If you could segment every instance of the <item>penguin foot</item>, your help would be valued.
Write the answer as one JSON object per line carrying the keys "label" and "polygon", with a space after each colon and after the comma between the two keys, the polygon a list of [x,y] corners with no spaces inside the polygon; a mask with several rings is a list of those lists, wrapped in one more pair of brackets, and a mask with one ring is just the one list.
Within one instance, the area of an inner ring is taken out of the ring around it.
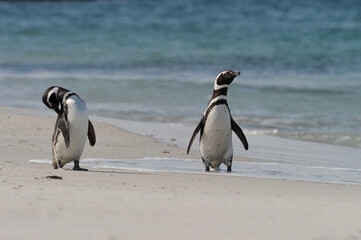
{"label": "penguin foot", "polygon": [[229,174],[232,170],[231,169],[232,167],[231,166],[227,166],[227,171]]}
{"label": "penguin foot", "polygon": [[210,170],[209,166],[206,166],[205,169],[206,172],[209,172]]}
{"label": "penguin foot", "polygon": [[76,167],[74,165],[73,170],[76,171],[88,171],[88,169],[82,168],[78,167],[80,166]]}
{"label": "penguin foot", "polygon": [[62,169],[63,165],[61,161],[61,160],[56,161],[58,162],[54,161],[53,164],[54,169]]}
{"label": "penguin foot", "polygon": [[74,165],[73,170],[76,171],[88,171],[88,169],[82,168],[80,168],[79,163],[79,161],[78,160],[74,160]]}

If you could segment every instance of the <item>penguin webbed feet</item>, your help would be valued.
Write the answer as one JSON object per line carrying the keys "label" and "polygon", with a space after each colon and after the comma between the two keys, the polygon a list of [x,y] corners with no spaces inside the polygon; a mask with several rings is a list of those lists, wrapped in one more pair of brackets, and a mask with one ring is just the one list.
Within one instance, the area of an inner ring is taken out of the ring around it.
{"label": "penguin webbed feet", "polygon": [[77,167],[74,166],[73,169],[75,171],[88,171],[88,169]]}
{"label": "penguin webbed feet", "polygon": [[80,168],[79,164],[79,160],[74,160],[74,165],[73,170],[76,171],[88,171],[88,169],[82,168]]}
{"label": "penguin webbed feet", "polygon": [[62,169],[63,165],[61,162],[61,160],[53,160],[53,168],[56,169]]}
{"label": "penguin webbed feet", "polygon": [[[227,173],[231,173],[232,169],[232,167],[231,166],[227,166]],[[210,172],[210,167],[209,166],[205,166],[205,172]],[[219,170],[219,168],[217,168],[216,167],[215,172],[218,172]]]}

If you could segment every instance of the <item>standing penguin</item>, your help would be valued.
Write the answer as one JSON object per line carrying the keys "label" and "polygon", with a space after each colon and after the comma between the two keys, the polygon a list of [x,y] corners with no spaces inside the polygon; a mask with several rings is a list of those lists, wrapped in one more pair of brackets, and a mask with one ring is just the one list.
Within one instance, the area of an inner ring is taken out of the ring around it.
{"label": "standing penguin", "polygon": [[240,75],[239,71],[226,70],[219,73],[214,83],[214,88],[213,95],[205,111],[190,140],[187,150],[187,155],[195,138],[200,130],[200,152],[202,160],[205,166],[205,171],[209,171],[209,165],[217,171],[221,163],[224,163],[227,167],[227,172],[231,172],[233,154],[232,141],[232,130],[234,131],[241,141],[245,149],[248,150],[248,143],[246,138],[241,129],[233,119],[231,115],[229,107],[227,103],[227,93],[228,87],[236,77]]}
{"label": "standing penguin", "polygon": [[64,88],[56,86],[52,86],[45,91],[42,97],[43,103],[49,108],[54,110],[58,114],[52,139],[53,165],[54,169],[61,168],[67,163],[74,161],[74,165],[73,170],[82,171],[87,171],[87,169],[81,168],[79,166],[79,161],[85,145],[86,137],[88,136],[91,147],[95,145],[96,139],[95,132],[92,124],[88,118],[88,113],[86,103],[76,94]]}

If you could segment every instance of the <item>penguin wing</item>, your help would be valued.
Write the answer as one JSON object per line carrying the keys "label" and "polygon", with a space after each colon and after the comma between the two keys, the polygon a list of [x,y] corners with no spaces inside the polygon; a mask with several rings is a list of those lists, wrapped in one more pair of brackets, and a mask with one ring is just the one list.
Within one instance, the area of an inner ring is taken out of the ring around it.
{"label": "penguin wing", "polygon": [[243,144],[243,145],[246,151],[247,149],[248,151],[248,143],[246,138],[242,130],[233,119],[232,117],[231,120],[231,128],[236,134]]}
{"label": "penguin wing", "polygon": [[[191,147],[194,140],[194,139],[200,130],[203,128],[204,124],[204,118],[202,117],[195,130],[194,131],[189,143],[187,150],[187,156],[189,152]],[[202,136],[202,132],[201,130],[201,134]]]}
{"label": "penguin wing", "polygon": [[64,114],[59,118],[57,126],[60,130],[64,138],[65,143],[67,148],[69,147],[70,141],[69,126],[67,121],[65,117],[65,114]]}
{"label": "penguin wing", "polygon": [[90,145],[93,146],[95,145],[96,141],[96,137],[94,128],[90,120],[88,120],[88,133],[87,133]]}

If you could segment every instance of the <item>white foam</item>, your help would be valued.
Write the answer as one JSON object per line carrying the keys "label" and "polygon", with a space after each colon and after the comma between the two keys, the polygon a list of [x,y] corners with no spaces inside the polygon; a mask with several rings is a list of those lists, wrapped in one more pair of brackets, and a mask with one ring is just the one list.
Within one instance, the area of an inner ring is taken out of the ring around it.
{"label": "white foam", "polygon": [[51,164],[52,162],[52,160],[46,159],[33,159],[28,161],[30,162],[28,163],[34,163],[47,164]]}
{"label": "white foam", "polygon": [[[137,159],[109,159],[91,158],[83,159],[81,162],[82,167],[97,169],[105,169],[122,170],[144,172],[167,172],[176,173],[199,174],[216,174],[237,177],[245,177],[268,178],[290,180],[321,182],[333,183],[356,184],[361,184],[361,180],[360,175],[361,169],[343,168],[331,168],[319,166],[297,166],[289,164],[254,162],[233,162],[233,172],[227,173],[224,168],[217,172],[212,171],[208,173],[205,172],[201,160],[191,159],[167,158],[146,158]],[[48,159],[35,159],[28,161],[31,163],[50,164],[53,162]]]}

